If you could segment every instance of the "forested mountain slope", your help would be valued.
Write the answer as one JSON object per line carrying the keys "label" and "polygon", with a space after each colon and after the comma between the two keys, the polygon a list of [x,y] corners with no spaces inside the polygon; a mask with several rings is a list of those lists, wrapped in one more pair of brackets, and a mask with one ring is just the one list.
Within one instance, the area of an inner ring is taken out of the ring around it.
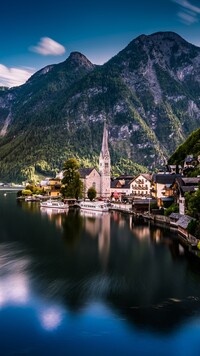
{"label": "forested mountain slope", "polygon": [[38,174],[48,175],[54,174],[57,169],[61,169],[63,163],[68,157],[76,156],[83,165],[97,164],[101,145],[103,122],[106,118],[109,130],[109,141],[113,170],[125,173],[136,173],[142,169],[141,164],[151,170],[165,163],[170,154],[186,139],[191,132],[200,126],[200,48],[190,44],[173,32],[161,32],[148,36],[142,35],[134,40],[118,54],[102,66],[97,66],[91,63],[85,56],[78,52],[73,52],[65,62],[55,65],[50,65],[37,72],[22,86],[15,88],[0,90],[0,180],[20,181]]}

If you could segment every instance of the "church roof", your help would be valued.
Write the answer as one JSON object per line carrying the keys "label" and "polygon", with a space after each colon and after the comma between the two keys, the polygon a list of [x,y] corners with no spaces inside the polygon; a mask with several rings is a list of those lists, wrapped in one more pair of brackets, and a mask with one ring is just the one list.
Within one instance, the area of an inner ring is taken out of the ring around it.
{"label": "church roof", "polygon": [[97,169],[93,167],[91,168],[80,168],[79,170],[80,176],[81,178],[85,178],[87,176],[95,169],[95,170]]}

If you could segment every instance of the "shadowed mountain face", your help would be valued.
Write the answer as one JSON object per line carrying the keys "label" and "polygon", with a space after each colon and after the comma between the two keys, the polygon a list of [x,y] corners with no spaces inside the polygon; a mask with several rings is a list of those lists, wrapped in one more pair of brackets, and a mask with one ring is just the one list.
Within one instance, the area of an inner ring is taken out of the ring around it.
{"label": "shadowed mountain face", "polygon": [[140,164],[151,169],[164,163],[177,146],[182,143],[191,132],[199,127],[200,120],[200,48],[190,44],[173,32],[161,32],[149,36],[141,35],[130,43],[127,47],[105,64],[101,66],[94,65],[83,55],[74,51],[65,62],[55,65],[47,66],[36,73],[23,85],[19,87],[0,91],[0,156],[1,162],[0,179],[13,180],[19,180],[27,178],[33,178],[35,174],[51,174],[62,167],[63,162],[69,157],[75,156],[84,164],[95,164],[100,151],[103,126],[103,121],[106,117],[109,129],[109,141],[112,163],[116,170],[135,173],[142,169]]}

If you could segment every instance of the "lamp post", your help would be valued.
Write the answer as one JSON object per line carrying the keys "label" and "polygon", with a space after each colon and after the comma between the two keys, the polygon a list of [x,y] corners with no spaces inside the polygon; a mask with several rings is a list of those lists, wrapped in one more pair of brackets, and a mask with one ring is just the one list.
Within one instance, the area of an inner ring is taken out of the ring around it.
{"label": "lamp post", "polygon": [[148,209],[148,214],[150,217],[150,203],[151,197],[149,197],[148,200],[149,200]]}

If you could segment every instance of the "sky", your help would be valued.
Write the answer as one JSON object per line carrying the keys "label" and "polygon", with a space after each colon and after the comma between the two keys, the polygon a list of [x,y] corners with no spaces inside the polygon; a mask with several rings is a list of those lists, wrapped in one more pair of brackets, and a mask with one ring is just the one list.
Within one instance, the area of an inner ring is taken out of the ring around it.
{"label": "sky", "polygon": [[21,85],[34,73],[47,65],[62,62],[69,56],[72,51],[82,52],[93,64],[103,64],[121,50],[127,46],[130,41],[142,34],[148,35],[160,31],[172,31],[177,33],[189,42],[200,47],[200,0],[55,0],[30,0],[11,0],[1,2],[0,11],[0,41],[1,45],[0,56],[0,86],[7,86],[11,87]]}

